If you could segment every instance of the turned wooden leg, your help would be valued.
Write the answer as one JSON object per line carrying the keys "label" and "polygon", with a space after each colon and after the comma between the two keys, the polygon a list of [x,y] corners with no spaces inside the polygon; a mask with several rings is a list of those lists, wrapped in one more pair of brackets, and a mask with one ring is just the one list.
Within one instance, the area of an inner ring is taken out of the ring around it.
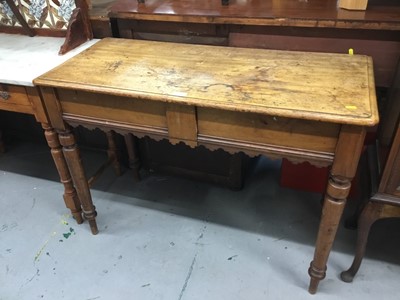
{"label": "turned wooden leg", "polygon": [[325,278],[326,272],[326,265],[333,243],[345,204],[348,193],[349,193],[351,184],[349,179],[332,175],[329,180],[327,190],[324,201],[322,213],[322,217],[317,238],[316,252],[313,260],[310,265],[309,272],[311,279],[309,290],[311,294],[315,293],[317,289],[319,281]]}
{"label": "turned wooden leg", "polygon": [[365,129],[361,127],[343,125],[340,133],[336,148],[335,156],[326,190],[314,255],[314,258],[310,265],[308,272],[311,278],[309,288],[310,294],[315,294],[317,290],[319,282],[326,277],[327,262],[336,234],[337,230],[351,185],[351,180],[355,175],[362,148],[365,135]]}
{"label": "turned wooden leg", "polygon": [[76,191],[72,182],[68,167],[65,160],[63,155],[62,150],[57,134],[54,129],[47,124],[42,122],[42,126],[45,132],[45,137],[49,146],[51,149],[51,153],[57,169],[61,182],[64,186],[64,194],[63,196],[66,207],[70,209],[73,216],[79,225],[83,222],[81,206]]}
{"label": "turned wooden leg", "polygon": [[5,151],[5,147],[2,136],[3,136],[2,133],[1,129],[0,132],[0,153],[4,153]]}
{"label": "turned wooden leg", "polygon": [[88,220],[92,233],[93,234],[97,234],[98,230],[96,222],[96,217],[97,213],[93,204],[89,187],[88,183],[81,160],[78,147],[77,147],[74,136],[69,129],[68,129],[58,132],[60,142],[63,147],[63,152],[75,186],[83,211],[84,218]]}
{"label": "turned wooden leg", "polygon": [[131,134],[126,134],[124,137],[128,153],[129,161],[129,168],[133,170],[133,175],[135,183],[136,182],[140,181],[140,176],[139,172],[140,168],[140,161],[138,152],[138,142],[136,137]]}
{"label": "turned wooden leg", "polygon": [[354,277],[358,271],[365,253],[369,233],[372,225],[375,221],[379,219],[382,205],[377,203],[369,202],[365,207],[360,216],[358,220],[358,226],[356,252],[353,262],[351,266],[348,270],[341,273],[341,279],[346,282],[352,282]]}
{"label": "turned wooden leg", "polygon": [[112,162],[112,165],[117,176],[121,176],[121,166],[118,158],[118,154],[116,145],[115,140],[115,132],[111,130],[112,131],[107,131],[106,134],[108,142],[108,147],[107,152],[109,160],[110,161]]}

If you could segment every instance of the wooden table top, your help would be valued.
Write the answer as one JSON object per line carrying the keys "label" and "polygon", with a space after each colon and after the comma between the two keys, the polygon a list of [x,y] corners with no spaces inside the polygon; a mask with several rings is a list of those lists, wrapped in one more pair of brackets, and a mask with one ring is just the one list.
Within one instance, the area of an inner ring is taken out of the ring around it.
{"label": "wooden table top", "polygon": [[108,38],[103,40],[56,68],[34,80],[36,85],[103,93],[151,100],[258,113],[270,115],[357,125],[375,125],[378,121],[372,63],[370,56],[282,51],[180,44]]}
{"label": "wooden table top", "polygon": [[140,20],[149,20],[202,23],[256,25],[287,26],[342,28],[361,29],[400,30],[400,6],[398,0],[369,0],[367,11],[353,11],[337,8],[337,0],[314,0],[310,1],[276,0],[231,0],[229,6],[222,6],[220,0],[145,0],[145,4],[139,3],[135,0],[117,0],[110,8],[110,16],[117,18],[126,18]]}

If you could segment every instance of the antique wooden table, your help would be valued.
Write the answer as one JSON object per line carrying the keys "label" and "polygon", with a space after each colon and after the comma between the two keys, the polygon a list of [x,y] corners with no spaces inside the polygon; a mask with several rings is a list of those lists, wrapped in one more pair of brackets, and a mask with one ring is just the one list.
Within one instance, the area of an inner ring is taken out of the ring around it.
{"label": "antique wooden table", "polygon": [[40,88],[51,123],[58,133],[71,174],[93,234],[98,232],[95,219],[96,215],[74,136],[69,129],[69,125],[82,125],[91,128],[95,127],[159,139],[167,138],[173,143],[182,142],[193,147],[201,145],[211,149],[221,148],[232,153],[242,151],[251,155],[264,155],[275,157],[283,157],[296,161],[307,161],[316,165],[332,165],[330,177],[326,192],[314,257],[309,270],[311,281],[309,291],[315,294],[319,281],[325,277],[326,265],[363,145],[366,127],[375,125],[378,121],[372,64],[372,60],[367,56],[296,52],[178,44],[107,38],[58,67],[34,80]]}
{"label": "antique wooden table", "polygon": [[[49,125],[48,118],[38,91],[34,86],[32,82],[34,78],[55,67],[87,48],[99,40],[92,40],[62,56],[58,55],[59,48],[64,42],[65,38],[47,37],[43,37],[39,36],[33,37],[11,34],[0,33],[0,110],[9,111],[33,115],[38,122],[41,123],[44,130],[46,139],[50,147],[61,181],[64,185],[64,201],[78,223],[82,223],[81,208],[79,200],[76,195],[67,166],[62,154],[61,147],[58,141],[57,136],[53,129]],[[1,139],[1,130],[0,133],[0,151],[4,146]]]}

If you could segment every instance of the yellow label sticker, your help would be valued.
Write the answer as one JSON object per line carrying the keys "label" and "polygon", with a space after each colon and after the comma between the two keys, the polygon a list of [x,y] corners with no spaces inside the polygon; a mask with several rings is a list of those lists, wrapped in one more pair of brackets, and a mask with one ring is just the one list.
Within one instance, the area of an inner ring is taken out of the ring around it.
{"label": "yellow label sticker", "polygon": [[357,108],[357,106],[351,105],[346,105],[345,108],[351,110],[356,110]]}
{"label": "yellow label sticker", "polygon": [[350,47],[348,51],[349,55],[353,55],[354,54],[354,50],[351,48]]}

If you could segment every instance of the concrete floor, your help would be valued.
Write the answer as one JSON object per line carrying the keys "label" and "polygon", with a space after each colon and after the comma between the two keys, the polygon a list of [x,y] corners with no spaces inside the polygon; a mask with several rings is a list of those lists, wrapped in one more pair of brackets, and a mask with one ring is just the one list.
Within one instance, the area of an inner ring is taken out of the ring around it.
{"label": "concrete floor", "polygon": [[[94,186],[92,193],[98,213],[99,235],[92,236],[87,224],[77,225],[71,217],[62,200],[63,190],[46,146],[17,141],[8,144],[8,152],[0,155],[0,300],[63,299],[83,300],[106,299],[166,299],[170,300],[239,299],[399,299],[400,284],[399,220],[390,220],[377,223],[371,234],[366,257],[358,275],[352,284],[342,282],[337,276],[351,264],[356,233],[341,227],[329,260],[327,277],[320,285],[319,291],[314,297],[307,292],[309,279],[307,271],[313,252],[320,213],[320,195],[278,187],[279,163],[262,159],[246,179],[244,190],[236,192],[214,185],[151,173],[142,173],[144,180],[134,185],[130,170],[118,178],[109,169]],[[104,157],[103,153],[83,151],[89,170]]]}

